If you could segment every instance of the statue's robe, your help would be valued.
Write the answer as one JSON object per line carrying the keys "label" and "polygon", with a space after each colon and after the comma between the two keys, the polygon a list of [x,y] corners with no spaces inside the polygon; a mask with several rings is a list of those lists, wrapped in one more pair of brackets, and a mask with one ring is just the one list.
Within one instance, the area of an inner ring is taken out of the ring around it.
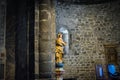
{"label": "statue's robe", "polygon": [[62,39],[63,38],[57,38],[56,43],[56,51],[55,49],[56,56],[55,54],[56,58],[56,63],[60,63],[63,62],[63,54],[64,54],[63,50],[63,46],[65,46],[65,44]]}

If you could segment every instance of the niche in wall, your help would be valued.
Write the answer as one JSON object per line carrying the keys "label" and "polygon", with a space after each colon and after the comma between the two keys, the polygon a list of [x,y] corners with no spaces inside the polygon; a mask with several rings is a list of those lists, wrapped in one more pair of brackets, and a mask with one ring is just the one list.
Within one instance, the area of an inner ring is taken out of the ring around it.
{"label": "niche in wall", "polygon": [[111,64],[109,63],[116,64],[116,66],[118,62],[117,59],[117,46],[115,45],[104,45],[105,51],[105,53],[107,64]]}
{"label": "niche in wall", "polygon": [[67,28],[65,27],[59,27],[57,31],[57,33],[62,33],[63,35],[63,41],[67,43],[65,47],[64,48],[64,53],[67,54],[69,53],[69,32]]}

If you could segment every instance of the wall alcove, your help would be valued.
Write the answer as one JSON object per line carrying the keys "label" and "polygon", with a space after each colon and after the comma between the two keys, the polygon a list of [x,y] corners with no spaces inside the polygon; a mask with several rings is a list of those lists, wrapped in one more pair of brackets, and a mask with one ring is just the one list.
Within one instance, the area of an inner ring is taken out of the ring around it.
{"label": "wall alcove", "polygon": [[64,53],[67,54],[69,53],[69,30],[65,27],[59,27],[57,31],[57,33],[62,33],[63,34],[63,38],[64,42],[68,43],[67,44],[64,48]]}

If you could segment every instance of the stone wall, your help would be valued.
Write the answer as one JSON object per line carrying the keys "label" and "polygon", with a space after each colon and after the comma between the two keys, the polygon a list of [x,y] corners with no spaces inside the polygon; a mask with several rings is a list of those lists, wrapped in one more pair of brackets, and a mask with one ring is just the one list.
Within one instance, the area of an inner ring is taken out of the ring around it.
{"label": "stone wall", "polygon": [[76,4],[69,4],[58,2],[56,2],[56,24],[57,28],[60,26],[67,26],[68,29],[70,33],[70,45],[69,54],[68,54],[64,56],[64,61],[65,65],[64,67],[65,71],[64,78],[76,78],[79,80],[95,80],[96,76],[95,75],[95,65],[98,64],[102,64],[104,68],[105,73],[106,73],[105,69],[106,65],[104,50],[104,45],[109,44],[118,44],[120,40],[120,23],[119,25],[120,19],[120,2],[116,2],[97,4],[82,5]]}
{"label": "stone wall", "polygon": [[5,26],[6,22],[6,0],[0,0],[0,80],[3,79],[5,79],[5,68],[6,64],[5,66],[6,63],[5,58],[6,54],[5,49],[5,28],[6,24]]}
{"label": "stone wall", "polygon": [[5,40],[6,38],[5,42],[6,48],[6,75],[5,80],[14,80],[15,78],[15,35],[16,21],[16,15],[15,4],[13,4],[14,2],[14,0],[10,0],[12,1],[7,1],[7,7],[6,12],[7,10],[6,17],[6,35]]}
{"label": "stone wall", "polygon": [[5,24],[6,12],[5,14],[6,8],[6,4],[5,0],[1,0],[0,3],[0,54],[2,50],[3,52],[4,50],[5,45],[4,47],[5,39],[4,41],[5,33],[4,35],[5,31],[4,33],[5,28]]}

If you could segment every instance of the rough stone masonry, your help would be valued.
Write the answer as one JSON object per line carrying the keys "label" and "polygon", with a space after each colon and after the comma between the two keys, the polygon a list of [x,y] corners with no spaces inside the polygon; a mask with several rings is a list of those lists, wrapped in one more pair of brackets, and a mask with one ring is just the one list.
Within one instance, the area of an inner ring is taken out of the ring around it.
{"label": "rough stone masonry", "polygon": [[[119,43],[120,39],[120,23],[119,25],[120,19],[120,2],[113,2],[97,4],[92,4],[86,5],[82,4],[82,5],[77,4],[67,3],[56,2],[56,25],[57,29],[60,25],[62,27],[67,26],[67,30],[68,29],[71,36],[69,40],[71,43],[69,44],[71,48],[69,50],[69,54],[65,55],[64,60],[65,65],[64,68],[66,72],[65,73],[64,78],[76,78],[79,80],[95,80],[96,76],[95,69],[95,65],[98,64],[102,64],[104,68],[105,69],[106,68],[106,64],[104,50],[104,45],[107,44],[114,44]],[[104,70],[105,72],[106,75],[106,71]]]}

